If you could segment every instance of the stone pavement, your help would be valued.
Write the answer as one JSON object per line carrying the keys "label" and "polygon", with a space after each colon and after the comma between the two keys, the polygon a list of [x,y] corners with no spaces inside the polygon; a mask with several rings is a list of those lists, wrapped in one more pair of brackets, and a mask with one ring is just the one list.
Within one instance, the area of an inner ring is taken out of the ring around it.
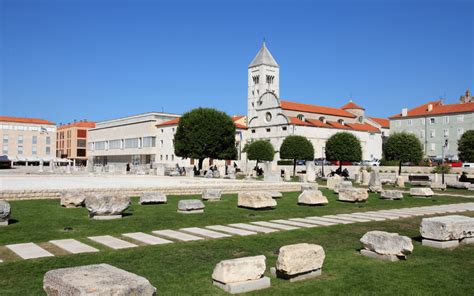
{"label": "stone pavement", "polygon": [[[302,228],[329,227],[333,225],[370,222],[374,222],[419,216],[455,213],[459,213],[467,211],[474,211],[474,203],[452,204],[372,211],[343,214],[285,219],[281,219],[269,221],[258,221],[247,223],[237,223],[226,225],[215,225],[202,227],[190,227],[177,230],[161,230],[153,231],[149,234],[139,232],[122,234],[122,237],[132,241],[128,241],[108,235],[88,237],[88,239],[112,249],[121,249],[139,247],[133,241],[148,245],[169,244],[180,241],[185,242],[200,240],[226,238],[234,235],[238,236],[257,235],[261,233],[265,234],[282,231],[289,231]],[[55,256],[35,243],[7,244],[6,247],[24,259],[31,259]],[[92,252],[98,252],[99,250],[75,239],[51,240],[54,245],[72,254]]]}

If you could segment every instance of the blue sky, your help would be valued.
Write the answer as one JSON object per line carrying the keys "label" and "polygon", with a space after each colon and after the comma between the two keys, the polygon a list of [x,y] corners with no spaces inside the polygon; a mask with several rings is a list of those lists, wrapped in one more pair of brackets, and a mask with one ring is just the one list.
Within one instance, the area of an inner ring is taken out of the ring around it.
{"label": "blue sky", "polygon": [[446,102],[456,102],[467,87],[474,89],[474,0],[433,1],[423,0],[350,1],[346,0],[324,1],[97,1],[43,1],[1,0],[0,4],[1,40],[0,114],[43,118],[64,123],[77,119],[102,120],[151,111],[182,113],[198,106],[214,107],[232,114],[245,114],[247,94],[247,66],[260,48],[263,38],[280,66],[282,99],[320,105],[340,107],[351,98],[366,109],[369,115],[382,117],[395,114],[405,107],[412,107],[432,99],[446,98]]}

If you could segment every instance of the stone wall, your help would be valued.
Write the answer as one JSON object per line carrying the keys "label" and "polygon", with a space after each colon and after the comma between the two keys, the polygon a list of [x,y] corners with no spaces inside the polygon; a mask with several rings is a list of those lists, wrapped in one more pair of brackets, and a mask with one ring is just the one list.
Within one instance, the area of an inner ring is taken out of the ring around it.
{"label": "stone wall", "polygon": [[[73,192],[78,190],[85,193],[122,194],[133,196],[139,196],[142,192],[155,191],[159,191],[171,195],[180,195],[201,194],[204,189],[211,188],[221,189],[223,193],[237,193],[243,191],[263,191],[267,190],[285,192],[289,192],[300,191],[301,187],[301,183],[292,182],[284,183],[255,182],[251,184],[231,184],[215,185],[215,184],[206,186],[200,185],[190,185],[179,187],[175,186],[171,187],[164,187],[120,188],[97,188],[79,189],[69,190]],[[51,199],[58,199],[63,191],[64,190],[2,190],[0,193],[0,199],[11,200]]]}

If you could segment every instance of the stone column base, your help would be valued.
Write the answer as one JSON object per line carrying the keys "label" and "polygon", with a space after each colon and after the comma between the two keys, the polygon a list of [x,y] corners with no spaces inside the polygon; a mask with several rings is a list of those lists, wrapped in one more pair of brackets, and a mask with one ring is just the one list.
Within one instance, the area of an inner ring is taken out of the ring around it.
{"label": "stone column base", "polygon": [[459,242],[458,240],[440,241],[431,240],[427,239],[423,239],[422,241],[422,245],[425,246],[442,249],[451,249],[455,248],[459,246]]}
{"label": "stone column base", "polygon": [[322,272],[322,269],[313,270],[311,271],[293,275],[286,275],[278,271],[277,271],[275,267],[273,267],[269,269],[272,276],[273,277],[277,277],[283,279],[291,281],[289,282],[294,282],[315,278],[321,276]]}
{"label": "stone column base", "polygon": [[365,249],[360,250],[360,252],[363,256],[365,256],[371,258],[393,262],[399,261],[400,259],[398,256],[394,255],[383,254],[379,254],[375,252]]}

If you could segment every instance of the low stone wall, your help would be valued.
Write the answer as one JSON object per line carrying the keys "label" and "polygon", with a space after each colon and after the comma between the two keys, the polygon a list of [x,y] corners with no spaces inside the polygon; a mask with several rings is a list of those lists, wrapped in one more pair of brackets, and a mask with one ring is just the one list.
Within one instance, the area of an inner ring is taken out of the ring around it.
{"label": "low stone wall", "polygon": [[0,199],[11,200],[51,199],[59,199],[62,192],[71,191],[80,191],[84,193],[111,194],[123,194],[131,196],[139,196],[142,192],[157,191],[172,195],[182,195],[201,194],[204,189],[211,188],[221,189],[223,193],[236,193],[244,191],[264,191],[269,190],[273,191],[288,192],[300,191],[301,187],[301,183],[291,182],[279,183],[256,182],[249,184],[224,184],[220,185],[210,184],[206,186],[200,185],[190,185],[178,187],[177,186],[169,187],[153,187],[131,188],[93,188],[81,189],[59,190],[4,190],[0,191]]}

